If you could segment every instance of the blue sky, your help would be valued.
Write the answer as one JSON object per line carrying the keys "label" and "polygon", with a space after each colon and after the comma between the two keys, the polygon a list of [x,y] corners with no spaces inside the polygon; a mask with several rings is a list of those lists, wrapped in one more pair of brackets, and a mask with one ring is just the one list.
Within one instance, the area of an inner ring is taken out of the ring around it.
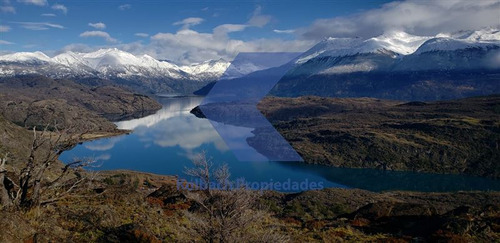
{"label": "blue sky", "polygon": [[[229,59],[240,51],[304,51],[327,36],[342,37],[362,36],[366,38],[381,34],[388,29],[397,28],[415,34],[432,34],[445,30],[466,29],[498,25],[499,0],[465,1],[467,0],[417,1],[411,0],[392,2],[388,0],[349,0],[288,1],[282,0],[262,1],[199,0],[195,1],[183,0],[166,1],[154,0],[143,1],[93,0],[89,1],[75,0],[0,0],[0,47],[2,52],[17,51],[44,51],[50,55],[69,50],[86,52],[105,47],[115,47],[138,54],[145,53],[161,59],[167,59],[185,63],[202,61],[219,57]],[[459,20],[467,17],[474,18],[470,23]],[[464,7],[477,9],[473,11],[463,10]],[[457,13],[457,20],[448,18]]]}

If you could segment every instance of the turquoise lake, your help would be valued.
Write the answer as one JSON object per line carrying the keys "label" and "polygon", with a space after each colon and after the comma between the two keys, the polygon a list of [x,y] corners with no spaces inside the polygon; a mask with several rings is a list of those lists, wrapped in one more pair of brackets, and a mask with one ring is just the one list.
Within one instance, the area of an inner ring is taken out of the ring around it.
{"label": "turquoise lake", "polygon": [[[76,158],[83,158],[90,157],[96,159],[100,166],[92,169],[99,170],[112,170],[117,169],[132,170],[167,175],[174,175],[188,179],[184,174],[185,167],[192,167],[191,159],[197,154],[203,151],[213,160],[214,164],[226,163],[230,169],[232,179],[244,178],[248,182],[310,183],[324,187],[359,188],[373,191],[396,190],[429,191],[437,191],[500,190],[500,180],[460,175],[451,175],[405,172],[383,171],[371,169],[359,169],[337,168],[306,164],[302,162],[275,162],[271,161],[259,162],[238,161],[231,151],[207,119],[198,118],[189,112],[200,103],[204,97],[176,97],[174,98],[158,98],[164,107],[154,114],[142,118],[125,121],[116,122],[118,128],[133,130],[131,134],[85,142],[62,154],[60,159],[65,162],[69,162]],[[251,129],[235,127],[235,136],[240,137],[240,141],[245,141],[245,137],[252,136]],[[299,191],[291,188],[279,188],[278,191]]]}

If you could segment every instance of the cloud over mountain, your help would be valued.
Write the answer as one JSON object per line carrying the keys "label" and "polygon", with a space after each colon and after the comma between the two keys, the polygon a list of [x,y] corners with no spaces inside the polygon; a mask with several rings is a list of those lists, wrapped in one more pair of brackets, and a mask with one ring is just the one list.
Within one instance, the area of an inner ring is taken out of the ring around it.
{"label": "cloud over mountain", "polygon": [[107,42],[112,43],[118,43],[118,40],[114,38],[111,37],[107,32],[101,31],[86,31],[82,33],[81,32],[80,37],[99,37],[105,39]]}
{"label": "cloud over mountain", "polygon": [[441,32],[452,32],[467,29],[479,29],[485,27],[498,27],[500,24],[499,20],[500,4],[500,0],[481,0],[477,1],[461,0],[427,1],[408,0],[404,1],[397,1],[388,3],[379,8],[366,11],[354,15],[316,20],[313,24],[298,31],[299,37],[306,39],[320,40],[326,37],[360,37],[367,38],[379,35],[387,31],[393,30],[404,31],[414,34],[421,35],[434,35]]}

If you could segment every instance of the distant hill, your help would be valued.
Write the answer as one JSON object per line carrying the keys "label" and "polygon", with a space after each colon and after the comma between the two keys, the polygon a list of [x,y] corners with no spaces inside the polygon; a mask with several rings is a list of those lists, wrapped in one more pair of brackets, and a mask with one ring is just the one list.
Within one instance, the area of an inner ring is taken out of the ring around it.
{"label": "distant hill", "polygon": [[138,113],[148,113],[160,109],[161,105],[149,97],[131,92],[115,86],[92,86],[80,84],[68,79],[53,79],[41,76],[23,76],[12,78],[0,78],[0,115],[21,126],[42,126],[56,122],[62,126],[76,125],[80,129],[107,131],[116,130],[115,126],[101,115],[113,115],[117,117]]}

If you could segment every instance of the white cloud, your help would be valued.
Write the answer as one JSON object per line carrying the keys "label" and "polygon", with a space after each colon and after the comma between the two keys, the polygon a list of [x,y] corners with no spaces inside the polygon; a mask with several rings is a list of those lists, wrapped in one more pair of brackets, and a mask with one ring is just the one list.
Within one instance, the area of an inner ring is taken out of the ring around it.
{"label": "white cloud", "polygon": [[96,140],[88,144],[84,145],[84,147],[92,151],[106,151],[112,149],[115,145],[118,142],[124,139],[122,138],[124,137],[112,137],[112,138],[100,140]]}
{"label": "white cloud", "polygon": [[78,43],[74,43],[65,46],[60,50],[53,52],[54,53],[45,52],[46,54],[51,55],[51,54],[55,56],[55,55],[70,51],[77,52],[85,53],[94,51],[99,49],[100,48],[106,48],[110,46],[90,46],[86,44]]}
{"label": "white cloud", "polygon": [[40,15],[43,17],[56,17],[56,14],[50,13],[45,13]]}
{"label": "white cloud", "polygon": [[262,11],[260,6],[258,6],[254,11],[252,15],[248,21],[244,24],[223,24],[216,27],[215,27],[213,31],[215,35],[225,35],[228,33],[242,31],[249,27],[262,27],[269,23],[271,19],[271,16],[267,15],[262,15],[261,13]]}
{"label": "white cloud", "polygon": [[175,33],[161,33],[151,36],[150,43],[144,44],[139,41],[130,43],[97,46],[84,44],[71,44],[66,46],[54,54],[68,51],[81,52],[90,52],[95,51],[101,48],[107,48],[114,47],[138,55],[147,54],[158,59],[165,60],[170,60],[179,64],[184,64],[199,63],[208,60],[213,60],[221,58],[230,61],[240,52],[302,52],[307,50],[318,42],[310,40],[293,40],[271,39],[259,39],[248,41],[228,38],[227,36],[218,36],[211,33],[202,33],[191,30],[181,30]]}
{"label": "white cloud", "polygon": [[246,28],[250,26],[249,25],[241,24],[225,24],[217,26],[213,30],[214,34],[219,35],[224,35],[231,32],[235,32],[242,31]]}
{"label": "white cloud", "polygon": [[117,43],[118,41],[118,40],[111,37],[107,32],[101,31],[86,31],[82,33],[81,32],[80,37],[88,38],[86,37],[99,37],[105,39],[107,42],[112,43]]}
{"label": "white cloud", "polygon": [[134,35],[139,37],[143,37],[144,38],[149,37],[149,34],[145,33],[135,33]]}
{"label": "white cloud", "polygon": [[88,23],[88,25],[96,29],[105,29],[106,27],[106,25],[104,23],[100,22],[96,23]]}
{"label": "white cloud", "polygon": [[44,6],[48,4],[47,0],[17,0],[17,2],[24,3],[24,4],[28,4],[40,6]]}
{"label": "white cloud", "polygon": [[184,29],[187,29],[191,27],[199,24],[203,22],[204,20],[204,19],[196,17],[189,17],[191,18],[186,18],[180,21],[173,23],[173,25],[182,25],[183,30]]}
{"label": "white cloud", "polygon": [[[139,41],[131,43],[112,45],[112,46],[137,55],[143,54],[147,54],[156,58],[169,60],[181,64],[197,63],[212,59],[217,59],[222,58],[227,60],[231,60],[240,52],[300,52],[305,51],[314,45],[317,41],[309,40],[302,40],[262,39],[257,39],[246,41],[232,38],[227,34],[231,32],[242,31],[251,27],[258,27],[267,24],[268,20],[255,20],[254,16],[261,16],[259,7],[250,18],[254,20],[241,24],[223,24],[216,27],[210,32],[199,32],[186,28],[182,28],[174,33],[158,33],[151,36],[149,44],[144,44]],[[103,47],[92,47],[82,44],[67,45],[63,50],[68,51],[68,50],[86,52],[98,49]],[[178,25],[182,25],[200,23],[200,20],[191,19],[187,20],[179,21]],[[136,33],[135,36],[146,37],[149,36],[144,33]]]}
{"label": "white cloud", "polygon": [[258,27],[262,27],[269,23],[271,19],[271,16],[269,15],[262,15],[262,10],[261,6],[258,6],[254,11],[252,16],[248,22],[249,25]]}
{"label": "white cloud", "polygon": [[296,32],[296,30],[292,29],[282,30],[274,29],[273,32],[280,34],[292,34]]}
{"label": "white cloud", "polygon": [[54,4],[52,7],[52,9],[60,11],[64,14],[66,15],[68,11],[68,8],[65,6],[61,4]]}
{"label": "white cloud", "polygon": [[16,12],[15,8],[12,6],[0,6],[0,12],[5,13],[11,13],[15,14]]}
{"label": "white cloud", "polygon": [[33,30],[47,30],[51,28],[62,29],[64,29],[64,26],[47,22],[10,22],[16,24],[17,24],[26,29]]}
{"label": "white cloud", "polygon": [[0,40],[0,45],[10,45],[15,44],[15,43],[3,40]]}
{"label": "white cloud", "polygon": [[0,25],[0,32],[8,32],[12,29],[8,26],[4,25]]}
{"label": "white cloud", "polygon": [[118,9],[123,11],[126,10],[131,9],[132,5],[131,7],[131,4],[122,4],[124,5],[120,5],[118,8]]}
{"label": "white cloud", "polygon": [[180,63],[185,64],[205,61],[211,59],[223,58],[227,60],[231,60],[240,52],[269,52],[292,51],[305,51],[313,45],[316,41],[304,40],[259,39],[256,40],[246,41],[230,38],[226,35],[214,32],[212,33],[201,33],[191,30],[181,30],[175,33],[159,33],[151,37],[151,42],[147,45],[134,44],[133,46],[123,45],[122,48],[127,51],[137,53],[147,53],[160,59],[168,59]]}
{"label": "white cloud", "polygon": [[500,10],[500,0],[480,0],[476,1],[462,0],[428,1],[406,0],[404,1],[396,1],[385,4],[379,8],[366,11],[350,16],[316,20],[311,26],[301,29],[298,33],[302,38],[319,40],[325,37],[354,37],[358,36],[366,38],[378,35],[391,30],[400,30],[419,35],[434,35],[441,32],[451,32],[466,29],[477,29],[490,26],[500,26],[499,16]]}

